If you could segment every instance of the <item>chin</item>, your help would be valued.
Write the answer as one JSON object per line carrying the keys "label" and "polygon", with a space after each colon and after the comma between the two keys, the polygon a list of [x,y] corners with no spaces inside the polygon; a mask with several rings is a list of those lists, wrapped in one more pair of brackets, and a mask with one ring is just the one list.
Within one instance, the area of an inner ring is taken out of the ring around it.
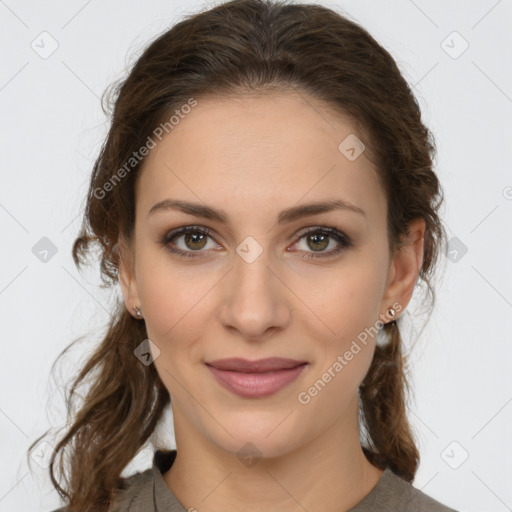
{"label": "chin", "polygon": [[277,437],[271,440],[263,435],[259,437],[244,435],[243,436],[226,439],[218,440],[218,446],[231,454],[240,460],[240,462],[249,467],[255,464],[259,459],[263,458],[268,459],[281,457],[286,455],[295,449],[286,438],[281,439]]}
{"label": "chin", "polygon": [[248,459],[273,458],[284,456],[294,450],[300,443],[297,437],[298,433],[292,422],[283,421],[287,414],[275,415],[268,415],[267,419],[263,420],[260,413],[256,415],[247,413],[242,415],[238,413],[235,422],[231,423],[225,418],[224,426],[232,437],[223,430],[218,432],[222,436],[214,435],[210,438],[222,449],[234,455],[243,462]]}

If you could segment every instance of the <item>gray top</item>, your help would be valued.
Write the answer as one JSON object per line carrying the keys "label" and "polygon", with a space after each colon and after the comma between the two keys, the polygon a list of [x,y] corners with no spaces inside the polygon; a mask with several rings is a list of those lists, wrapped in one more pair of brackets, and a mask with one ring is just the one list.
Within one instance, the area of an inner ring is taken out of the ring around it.
{"label": "gray top", "polygon": [[[166,452],[158,450],[155,454],[152,468],[137,473],[125,479],[125,490],[111,509],[112,512],[187,512],[186,508],[180,503],[164,481],[162,475],[170,468],[176,457],[176,450]],[[347,512],[458,512],[445,506],[427,495],[399,477],[387,468],[382,474],[376,486],[354,507]],[[66,507],[53,511],[56,512],[67,512]]]}

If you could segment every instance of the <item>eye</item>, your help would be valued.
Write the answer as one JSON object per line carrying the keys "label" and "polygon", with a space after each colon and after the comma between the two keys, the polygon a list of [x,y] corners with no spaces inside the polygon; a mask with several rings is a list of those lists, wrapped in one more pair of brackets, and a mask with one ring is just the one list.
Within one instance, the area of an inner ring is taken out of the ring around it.
{"label": "eye", "polygon": [[[205,252],[201,250],[206,247],[208,237],[212,238],[212,232],[206,228],[195,226],[190,226],[177,229],[166,234],[160,241],[171,253],[186,257],[197,257],[201,255],[193,253]],[[173,242],[182,238],[181,248],[179,247],[180,243]]]}
{"label": "eye", "polygon": [[[306,250],[306,254],[302,256],[306,259],[319,258],[331,256],[335,255],[341,252],[342,250],[352,246],[352,241],[346,234],[334,228],[324,227],[315,227],[299,235],[299,239],[296,245],[303,241]],[[335,245],[335,243],[339,244],[330,250],[325,250],[330,246]],[[313,249],[309,253],[308,249]]]}

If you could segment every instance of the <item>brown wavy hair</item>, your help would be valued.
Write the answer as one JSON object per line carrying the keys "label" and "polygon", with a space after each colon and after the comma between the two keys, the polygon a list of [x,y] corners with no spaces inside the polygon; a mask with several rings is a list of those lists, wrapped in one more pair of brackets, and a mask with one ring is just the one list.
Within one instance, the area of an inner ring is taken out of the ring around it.
{"label": "brown wavy hair", "polygon": [[[426,222],[423,263],[418,280],[426,284],[432,310],[435,297],[431,282],[446,233],[437,212],[443,200],[441,187],[434,172],[435,143],[432,134],[423,123],[418,102],[391,55],[366,30],[341,13],[319,5],[266,0],[235,0],[184,18],[146,47],[127,75],[106,91],[101,105],[110,118],[110,129],[93,168],[82,226],[71,252],[79,270],[93,247],[99,247],[102,287],[117,286],[121,239],[131,244],[135,217],[134,184],[144,158],[127,169],[126,163],[147,141],[156,128],[192,98],[292,90],[318,99],[353,122],[366,146],[366,155],[375,163],[388,203],[387,225],[390,256],[403,245],[410,221],[421,216]],[[119,298],[103,339],[76,377],[66,395],[68,425],[51,458],[50,477],[61,498],[66,500],[69,511],[107,511],[122,483],[121,472],[147,442],[171,398],[153,365],[145,366],[134,355],[134,349],[148,336],[144,321],[134,319]],[[370,368],[360,388],[360,419],[364,432],[361,436],[364,453],[371,462],[382,469],[388,468],[408,482],[413,480],[420,458],[407,417],[407,366],[400,333],[401,318],[382,327],[388,344],[378,344]],[[88,384],[87,392],[75,414],[71,414],[80,387]],[[124,168],[126,172],[113,186],[106,187]],[[35,446],[44,434],[29,447],[29,453]],[[57,482],[57,469],[64,482]]]}

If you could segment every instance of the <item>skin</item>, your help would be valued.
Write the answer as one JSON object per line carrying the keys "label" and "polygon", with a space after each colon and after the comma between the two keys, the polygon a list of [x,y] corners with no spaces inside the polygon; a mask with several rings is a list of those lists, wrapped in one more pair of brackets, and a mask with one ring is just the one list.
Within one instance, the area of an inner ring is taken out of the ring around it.
{"label": "skin", "polygon": [[[154,363],[171,396],[178,456],[173,466],[162,477],[182,504],[203,511],[236,510],[266,511],[278,508],[282,511],[312,510],[325,512],[347,510],[361,501],[379,481],[382,471],[368,462],[360,448],[358,418],[358,388],[368,370],[377,338],[369,336],[367,343],[307,405],[296,399],[326,372],[365,328],[375,325],[395,302],[404,310],[410,300],[422,264],[424,219],[413,220],[408,243],[390,259],[386,229],[387,203],[373,165],[363,153],[352,162],[337,149],[341,141],[356,131],[346,119],[306,94],[288,92],[230,98],[198,99],[198,105],[149,153],[136,185],[136,222],[133,242],[121,241],[120,281],[127,309],[134,315],[133,305],[141,307],[149,338],[161,351]],[[220,386],[203,362],[228,357],[258,359],[273,356],[293,358],[310,363],[297,379],[279,392],[264,398],[241,398]],[[312,215],[281,225],[275,224],[279,211],[303,203],[342,198],[365,210],[365,216],[345,209]],[[203,203],[226,212],[228,224],[171,209],[147,216],[153,205],[167,198]],[[351,237],[353,245],[334,255],[307,260],[300,256],[329,252],[340,245],[333,237],[322,244],[311,236],[298,239],[306,227],[334,227]],[[169,231],[184,226],[204,226],[215,234],[204,241],[179,236],[173,240],[174,246],[204,257],[188,258],[172,254],[159,241]],[[235,251],[248,235],[258,243],[263,252],[250,264]],[[237,453],[248,441],[254,445],[255,465],[245,465]]]}

